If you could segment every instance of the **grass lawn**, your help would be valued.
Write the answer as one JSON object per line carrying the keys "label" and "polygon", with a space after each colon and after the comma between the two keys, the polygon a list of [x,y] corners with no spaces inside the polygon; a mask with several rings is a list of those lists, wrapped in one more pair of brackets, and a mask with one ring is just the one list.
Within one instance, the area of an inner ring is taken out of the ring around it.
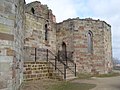
{"label": "grass lawn", "polygon": [[110,72],[112,73],[98,75],[95,75],[95,77],[102,77],[100,78],[111,77],[120,76],[120,73],[114,72]]}
{"label": "grass lawn", "polygon": [[88,90],[95,87],[97,85],[92,84],[78,83],[66,82],[65,82],[51,86],[50,87],[48,90]]}
{"label": "grass lawn", "polygon": [[78,74],[78,78],[81,79],[90,79],[92,77],[102,77],[100,78],[111,77],[120,76],[120,73],[116,72],[111,72],[107,74],[97,74],[93,75],[86,73],[84,73]]}

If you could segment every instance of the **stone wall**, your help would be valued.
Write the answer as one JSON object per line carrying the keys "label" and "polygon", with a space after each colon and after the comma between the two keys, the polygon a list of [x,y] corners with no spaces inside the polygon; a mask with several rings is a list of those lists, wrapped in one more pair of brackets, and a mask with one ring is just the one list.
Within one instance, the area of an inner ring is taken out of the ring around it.
{"label": "stone wall", "polygon": [[[43,48],[48,49],[55,53],[56,53],[56,25],[54,21],[49,18],[50,17],[52,17],[50,16],[54,14],[52,14],[52,10],[51,12],[51,15],[50,15],[47,14],[49,11],[48,7],[45,5],[43,5],[39,2],[32,2],[34,3],[27,4],[26,7],[25,12],[26,20],[25,24],[26,22],[25,27],[25,45],[23,46],[34,47],[39,48]],[[46,35],[45,24],[47,27],[47,40],[45,40],[45,35],[46,37],[45,33]],[[30,10],[33,8],[34,8],[34,13]],[[48,16],[47,16],[45,15],[49,15]],[[41,10],[43,11],[40,11]]]}
{"label": "stone wall", "polygon": [[33,81],[43,79],[52,79],[63,80],[63,78],[61,74],[56,71],[52,64],[43,60],[44,61],[38,61],[36,62],[32,61],[28,61],[26,62],[25,60],[24,65],[23,77],[24,81]]}
{"label": "stone wall", "polygon": [[71,22],[65,22],[57,24],[57,34],[56,32],[57,40],[57,50],[62,50],[62,43],[64,42],[67,46],[67,51],[74,51],[73,44],[73,30],[70,30],[69,27],[69,23]]}
{"label": "stone wall", "polygon": [[25,11],[26,13],[33,14],[39,17],[41,17],[45,19],[47,19],[52,22],[56,23],[56,18],[54,14],[53,16],[52,10],[47,7],[49,6],[41,4],[42,3],[38,1],[34,1],[36,2],[33,2],[26,4],[25,9],[26,7]]}
{"label": "stone wall", "polygon": [[46,62],[42,61],[40,62],[24,62],[24,73],[23,71],[24,74],[23,79],[24,77],[24,81],[30,81],[34,80],[47,79],[50,77],[49,72],[50,74],[49,69],[49,64]]}
{"label": "stone wall", "polygon": [[[111,29],[110,25],[103,21],[98,20],[94,20],[90,18],[84,19],[74,18],[76,19],[69,19],[59,23],[56,23],[55,17],[52,12],[47,6],[48,5],[43,5],[39,2],[37,1],[30,3],[26,5],[24,0],[1,0],[0,3],[0,89],[5,90],[17,90],[23,80],[23,69],[24,71],[24,76],[25,80],[38,79],[44,78],[48,78],[48,68],[47,63],[37,62],[36,63],[32,62],[26,62],[31,59],[26,60],[25,56],[29,57],[28,55],[29,54],[31,58],[35,54],[33,50],[28,50],[28,54],[25,50],[26,50],[26,47],[33,48],[33,49],[37,48],[38,51],[45,49],[49,49],[51,51],[56,55],[58,50],[62,51],[64,49],[63,44],[66,44],[66,48],[69,53],[70,51],[70,57],[77,65],[77,72],[81,73],[84,72],[99,74],[108,73],[112,68],[112,61],[111,63],[112,57],[111,35]],[[89,40],[88,39],[88,33],[91,32],[92,39],[91,46],[92,44],[91,52],[89,52],[88,47]],[[44,60],[43,56],[47,55],[43,53],[43,54],[39,53],[40,58],[37,60]],[[23,67],[24,64],[24,69]]]}
{"label": "stone wall", "polygon": [[[57,55],[57,52],[58,50],[63,51],[63,43],[67,45],[66,49],[68,53],[69,58],[70,58],[76,62],[78,72],[85,72],[97,74],[100,73],[106,73],[110,71],[112,67],[112,63],[111,61],[112,55],[111,36],[111,29],[110,25],[103,21],[98,20],[94,20],[90,18],[82,19],[77,18],[65,20],[63,22],[57,23],[55,21],[55,17],[52,13],[52,9],[51,11],[47,6],[48,5],[44,5],[37,1],[30,3],[25,6],[26,17],[25,32],[26,30],[25,37],[25,46],[49,49],[50,50],[55,54]],[[90,48],[88,48],[88,43],[90,43],[88,40],[88,34],[91,33],[92,42],[91,43],[91,51],[89,50]],[[46,38],[45,39],[46,34],[45,25],[47,25],[47,40],[45,40]]]}
{"label": "stone wall", "polygon": [[111,42],[112,44],[111,37],[111,27],[109,25],[105,24],[104,25],[104,45],[105,49],[104,47],[104,52],[105,58],[104,56],[105,60],[105,71],[106,73],[111,71],[113,66],[112,61],[112,46]]}
{"label": "stone wall", "polygon": [[23,22],[24,14],[24,0],[1,0],[0,3],[0,86],[1,84],[0,89],[5,90],[16,90],[19,86],[22,80],[22,72],[23,52],[22,53],[23,49],[24,28],[24,20]]}
{"label": "stone wall", "polygon": [[[107,63],[110,62],[109,67],[111,67],[111,56],[112,58],[111,49],[111,41],[110,36],[111,38],[110,28],[110,24],[109,26],[106,22],[98,20],[94,20],[90,18],[85,19],[81,19],[78,18],[74,19],[69,19],[57,24],[57,47],[60,51],[61,50],[62,42],[65,42],[67,47],[67,51],[71,50],[73,53],[73,59],[76,63],[77,65],[77,69],[79,73],[84,73],[84,72],[96,74],[102,74],[110,71],[108,70],[108,65]],[[88,50],[88,33],[91,32],[92,36],[92,49],[90,53]],[[105,42],[106,38],[108,42]],[[110,53],[108,57],[108,52]],[[104,27],[107,26],[107,29]],[[108,28],[108,33],[107,31]],[[107,65],[106,67],[106,63]],[[106,52],[106,55],[105,54]],[[106,57],[106,60],[105,58]]]}

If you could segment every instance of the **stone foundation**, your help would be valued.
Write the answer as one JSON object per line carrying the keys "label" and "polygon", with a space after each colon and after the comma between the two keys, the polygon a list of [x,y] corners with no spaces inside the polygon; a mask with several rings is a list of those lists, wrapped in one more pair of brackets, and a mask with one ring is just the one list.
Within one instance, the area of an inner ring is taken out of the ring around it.
{"label": "stone foundation", "polygon": [[23,71],[24,75],[23,74],[24,78],[23,76],[24,80],[25,81],[29,81],[34,80],[45,79],[49,78],[50,75],[49,72],[50,74],[49,69],[49,63],[48,62],[40,61],[38,62],[24,62],[24,73]]}

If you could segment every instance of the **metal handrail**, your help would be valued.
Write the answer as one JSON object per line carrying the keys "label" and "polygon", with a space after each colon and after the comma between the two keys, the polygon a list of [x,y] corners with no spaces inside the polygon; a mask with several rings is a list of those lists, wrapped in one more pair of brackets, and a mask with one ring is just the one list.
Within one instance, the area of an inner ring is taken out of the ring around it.
{"label": "metal handrail", "polygon": [[[57,70],[62,74],[64,75],[64,79],[66,79],[66,70],[67,68],[73,72],[75,72],[75,77],[76,75],[76,64],[70,59],[69,58],[69,57],[66,56],[66,60],[69,59],[69,61],[74,64],[75,68],[75,71],[74,71],[69,67],[67,63],[68,63],[67,60],[65,63],[64,61],[60,59],[59,50],[57,56],[51,51],[47,49],[41,48],[35,48],[26,46],[26,50],[33,50],[34,52],[35,53],[32,52],[36,63],[37,59],[38,58],[40,58],[36,55],[38,55],[39,51],[42,52],[46,53],[45,59],[46,58],[48,63],[49,61],[53,67],[54,65],[55,69],[56,70]],[[63,65],[64,69],[64,71],[60,70],[57,66],[57,63],[59,62]],[[53,56],[54,58],[49,58],[50,55],[53,55],[51,57]],[[51,60],[54,60],[54,62],[51,62]],[[27,49],[27,48],[31,48],[32,49]],[[25,49],[25,48],[24,47],[24,49]],[[31,53],[30,54],[31,56]],[[28,55],[28,57],[29,57],[29,56]],[[44,57],[43,56],[43,58],[44,58]]]}
{"label": "metal handrail", "polygon": [[[76,77],[76,64],[73,60],[69,59],[69,60],[74,66],[74,72],[68,65],[68,69],[72,71],[75,75]],[[68,56],[67,58],[69,58]]]}
{"label": "metal handrail", "polygon": [[64,79],[66,79],[66,74],[67,64],[66,64],[60,59],[59,50],[58,51],[58,61],[64,65]]}
{"label": "metal handrail", "polygon": [[[66,59],[66,64],[65,64],[67,69],[67,68],[72,71],[75,75],[76,76],[76,63],[73,60],[71,60],[71,58],[68,57],[68,56],[65,56]],[[74,70],[73,70],[68,66],[68,61],[70,61],[74,65]],[[65,63],[61,60],[61,62]],[[59,52],[59,51],[58,51]],[[59,54],[59,53],[58,54]],[[64,54],[63,55],[64,55]],[[67,55],[67,54],[66,55]],[[62,56],[61,56],[62,57]]]}
{"label": "metal handrail", "polygon": [[[57,68],[59,72],[60,70],[61,74],[64,74],[60,69],[56,67],[56,70]],[[50,63],[54,66],[55,66],[51,61]]]}
{"label": "metal handrail", "polygon": [[[47,61],[49,61],[55,68],[55,70],[57,70],[62,74],[64,74],[64,79],[66,79],[66,74],[65,69],[64,67],[64,72],[61,71],[63,70],[60,70],[57,66],[57,62],[59,58],[57,58],[57,56],[52,53],[53,52],[47,49]],[[49,54],[53,55],[55,58],[55,64],[54,64],[51,62],[50,61],[48,57],[49,57]],[[62,61],[62,64],[65,68],[65,65]]]}

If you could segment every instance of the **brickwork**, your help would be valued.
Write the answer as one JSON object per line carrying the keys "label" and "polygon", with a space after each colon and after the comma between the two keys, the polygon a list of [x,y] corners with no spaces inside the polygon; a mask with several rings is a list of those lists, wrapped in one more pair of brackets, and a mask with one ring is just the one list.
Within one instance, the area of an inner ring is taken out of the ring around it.
{"label": "brickwork", "polygon": [[[25,36],[25,46],[34,47],[42,48],[46,48],[54,52],[56,52],[56,29],[55,22],[49,18],[53,16],[52,11],[48,9],[49,8],[45,5],[43,5],[39,2],[32,2],[34,3],[27,4],[26,7],[25,12],[26,18],[25,33],[26,31]],[[45,35],[46,37],[45,33],[46,33],[45,29],[45,25],[47,25],[47,40],[45,40]],[[34,8],[34,13],[32,13],[31,9]],[[47,14],[50,12],[51,12],[51,14]],[[43,11],[40,11],[41,10]],[[47,15],[49,16],[46,16]]]}
{"label": "brickwork", "polygon": [[[0,3],[0,89],[5,90],[17,90],[23,80],[23,73],[24,75],[24,80],[30,80],[37,79],[48,78],[52,75],[54,79],[53,69],[52,68],[50,73],[47,65],[49,64],[44,61],[44,63],[41,61],[44,60],[48,60],[44,58],[47,54],[47,53],[43,51],[47,49],[50,50],[53,54],[54,55],[58,55],[57,51],[59,50],[61,54],[61,56],[63,56],[63,52],[66,48],[67,52],[68,60],[73,60],[77,65],[77,72],[80,73],[86,73],[84,72],[95,74],[101,74],[110,72],[112,68],[112,55],[111,32],[111,26],[105,22],[103,21],[98,20],[94,20],[90,18],[83,19],[75,18],[62,21],[64,22],[56,23],[56,20],[54,14],[53,16],[52,10],[47,7],[47,5],[44,5],[37,1],[27,4],[26,5],[24,0],[1,0]],[[37,61],[35,64],[35,48],[37,48],[37,54],[39,58],[37,56]],[[33,48],[33,50],[29,50],[25,47]],[[26,60],[26,56],[30,58]],[[41,50],[38,49],[41,48]],[[42,49],[43,53],[41,51]],[[24,64],[24,69],[23,67]]]}
{"label": "brickwork", "polygon": [[49,78],[49,64],[46,62],[43,61],[39,62],[24,62],[24,73],[23,71],[24,75],[23,78],[24,76],[24,81],[29,81],[34,80],[45,79]]}
{"label": "brickwork", "polygon": [[22,81],[22,72],[23,52],[22,50],[23,48],[24,28],[24,20],[23,22],[24,14],[24,0],[1,0],[0,3],[0,89],[5,90],[16,90],[19,86]]}
{"label": "brickwork", "polygon": [[[41,2],[37,1],[33,2],[32,2],[26,5],[25,8],[26,8],[25,11],[26,12],[30,14],[34,14],[35,15],[39,17],[41,17],[50,21],[56,23],[56,19],[54,14],[53,16],[52,10],[47,7],[49,6],[41,4]],[[35,13],[33,13],[33,12],[34,12]]]}
{"label": "brickwork", "polygon": [[[111,34],[110,25],[109,25],[103,21],[98,20],[94,20],[90,18],[85,19],[81,19],[78,18],[74,19],[69,19],[57,24],[57,42],[58,46],[57,46],[59,50],[61,50],[62,42],[65,42],[67,46],[67,50],[69,51],[69,50],[73,51],[73,59],[76,63],[77,65],[77,69],[79,73],[84,73],[84,72],[96,74],[101,74],[106,73],[110,71],[111,71],[112,67],[111,63],[112,59],[111,46]],[[88,38],[87,36],[89,31],[92,32],[92,51],[90,54],[88,51]],[[109,66],[109,71],[108,69]]]}
{"label": "brickwork", "polygon": [[48,63],[50,62],[42,61],[36,61],[38,62],[30,61],[26,61],[28,62],[24,62],[24,68],[23,75],[24,81],[31,81],[43,79],[52,79],[63,80],[63,75],[60,74],[59,76],[59,73],[57,73],[52,65],[53,64]]}
{"label": "brickwork", "polygon": [[112,67],[113,66],[111,61],[112,57],[112,50],[111,41],[112,43],[111,38],[111,31],[109,26],[105,24],[104,25],[104,44],[105,42],[104,47],[105,47],[104,51],[105,57],[104,56],[105,60],[105,71],[110,71]]}

